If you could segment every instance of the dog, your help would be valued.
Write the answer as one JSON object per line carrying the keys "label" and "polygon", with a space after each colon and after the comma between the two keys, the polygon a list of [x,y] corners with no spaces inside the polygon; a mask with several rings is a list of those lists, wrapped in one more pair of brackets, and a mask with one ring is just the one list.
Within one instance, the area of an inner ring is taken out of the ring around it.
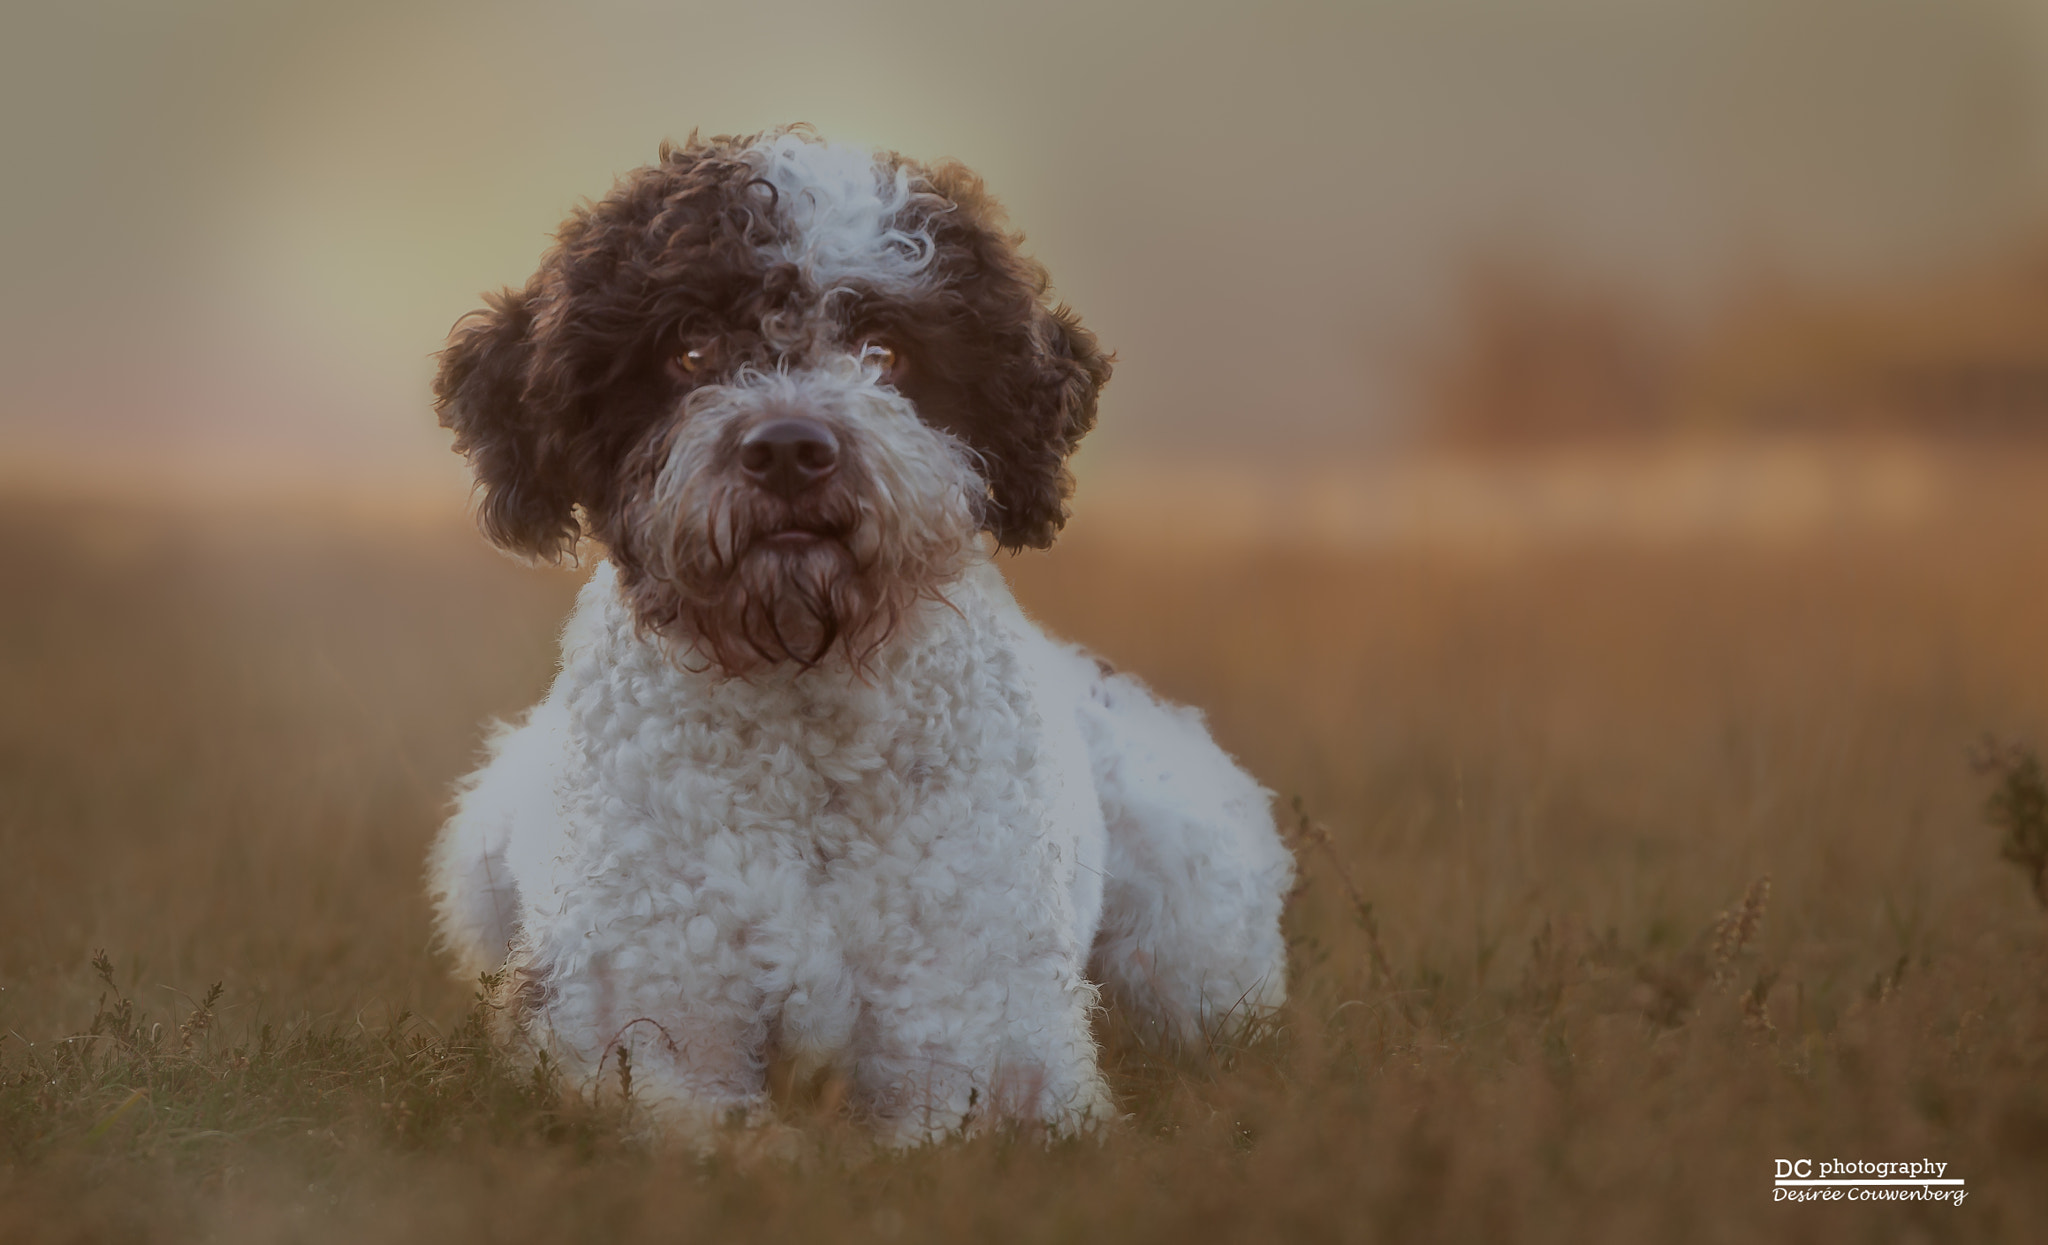
{"label": "dog", "polygon": [[477,476],[479,525],[501,548],[542,563],[569,560],[586,540],[604,552],[563,631],[560,671],[540,705],[495,732],[430,855],[438,933],[465,976],[496,974],[516,1038],[585,1077],[628,1057],[636,1099],[662,1131],[694,1136],[773,1117],[765,1080],[770,1061],[835,1072],[881,1142],[910,1146],[1003,1123],[1079,1134],[1116,1118],[1090,1027],[1105,989],[1158,1041],[1189,1043],[1281,1005],[1287,984],[1279,914],[1294,873],[1265,792],[1211,738],[1200,716],[1036,627],[1014,601],[992,553],[1049,546],[1067,518],[1068,456],[1092,424],[1112,360],[1049,288],[980,181],[963,167],[826,142],[807,127],[673,144],[568,219],[533,278],[459,321],[439,359],[435,408]]}

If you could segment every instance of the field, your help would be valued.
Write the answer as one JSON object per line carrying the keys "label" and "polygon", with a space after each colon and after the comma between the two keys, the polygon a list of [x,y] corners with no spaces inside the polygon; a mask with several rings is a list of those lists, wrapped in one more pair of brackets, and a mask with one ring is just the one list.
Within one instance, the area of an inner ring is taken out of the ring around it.
{"label": "field", "polygon": [[[489,552],[459,519],[374,521],[273,504],[195,506],[20,493],[0,509],[0,1021],[0,1240],[427,1241],[512,1240],[2037,1240],[2048,1217],[2048,919],[1983,816],[1992,781],[1967,760],[1982,736],[2048,743],[2048,461],[1999,450],[1945,458],[1903,508],[1777,526],[1686,521],[1641,541],[1577,522],[1502,541],[1514,518],[1372,528],[1369,539],[1253,529],[1233,543],[1118,526],[1114,505],[1085,511],[1068,543],[1010,566],[1025,603],[1050,625],[1207,712],[1218,735],[1278,794],[1306,879],[1290,915],[1295,999],[1274,1025],[1197,1051],[1145,1052],[1105,1014],[1105,1055],[1129,1121],[1100,1143],[993,1136],[902,1156],[871,1153],[819,1083],[780,1086],[805,1145],[794,1162],[752,1157],[741,1142],[709,1161],[636,1139],[622,1085],[550,1082],[496,1056],[431,948],[420,878],[424,848],[487,717],[515,712],[542,692],[575,575],[527,570]],[[1969,1184],[1963,1204],[1774,1204],[1774,1160],[1940,1161]]]}

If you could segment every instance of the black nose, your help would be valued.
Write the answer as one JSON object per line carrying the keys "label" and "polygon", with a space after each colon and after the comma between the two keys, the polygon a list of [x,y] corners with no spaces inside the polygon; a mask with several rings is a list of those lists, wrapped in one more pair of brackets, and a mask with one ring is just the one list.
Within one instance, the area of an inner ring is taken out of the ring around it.
{"label": "black nose", "polygon": [[797,417],[770,420],[751,429],[740,442],[739,463],[742,471],[759,486],[786,497],[794,496],[830,477],[837,467],[839,452],[837,440],[829,429],[815,420]]}

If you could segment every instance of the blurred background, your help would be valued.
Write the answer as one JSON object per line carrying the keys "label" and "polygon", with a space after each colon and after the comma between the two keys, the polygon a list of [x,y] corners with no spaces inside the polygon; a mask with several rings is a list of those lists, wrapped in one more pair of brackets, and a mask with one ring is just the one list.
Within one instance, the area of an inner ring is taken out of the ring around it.
{"label": "blurred background", "polygon": [[[1965,757],[1974,740],[2048,741],[2048,6],[2039,0],[1360,0],[1343,3],[519,3],[75,0],[0,13],[0,1239],[503,1240],[692,1222],[749,1239],[859,1237],[879,1195],[878,1240],[1067,1239],[1094,1222],[1164,1242],[1340,1225],[1389,1239],[1792,1240],[1950,1236],[1933,1219],[1807,1219],[1767,1201],[1770,1155],[1931,1156],[1969,1178],[1973,1235],[2031,1242],[2048,1210],[2048,927]],[[1061,543],[1003,566],[1034,616],[1189,705],[1271,790],[1301,855],[1287,1048],[1188,1073],[1118,1057],[1111,1079],[1145,1124],[1100,1150],[936,1151],[935,1182],[827,1158],[800,1193],[536,1148],[553,1124],[405,1090],[472,1000],[432,944],[421,862],[489,718],[516,715],[545,691],[581,568],[539,571],[494,554],[465,519],[469,482],[427,400],[435,351],[482,291],[523,281],[566,212],[689,131],[746,132],[789,122],[981,171],[1068,299],[1120,357]],[[142,1009],[118,1027],[181,1052],[128,1071],[102,1039],[114,988]]]}
{"label": "blurred background", "polygon": [[[1069,299],[1121,358],[1082,476],[1127,484],[1083,490],[1082,516],[1127,500],[1135,523],[1163,497],[1199,487],[1219,528],[1302,527],[1348,539],[1428,528],[1791,522],[1787,515],[1911,509],[1931,488],[1919,459],[1842,448],[1838,433],[2002,438],[2048,426],[2048,9],[2029,0],[1456,0],[1267,4],[381,3],[99,2],[13,7],[0,46],[0,112],[9,190],[0,203],[0,485],[70,481],[209,496],[265,491],[368,508],[459,503],[465,479],[425,398],[434,350],[482,290],[524,280],[563,214],[671,138],[812,121],[830,136],[964,161],[985,175]],[[1502,453],[1559,447],[1538,471],[1497,478]],[[1623,442],[1650,482],[1618,483],[1605,467]]]}

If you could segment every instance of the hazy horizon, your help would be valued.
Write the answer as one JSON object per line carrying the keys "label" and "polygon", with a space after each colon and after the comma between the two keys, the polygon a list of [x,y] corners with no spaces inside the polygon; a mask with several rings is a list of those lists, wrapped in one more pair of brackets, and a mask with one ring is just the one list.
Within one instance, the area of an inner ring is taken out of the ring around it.
{"label": "hazy horizon", "polygon": [[807,119],[832,137],[965,161],[984,175],[1068,299],[1121,358],[1092,453],[1110,460],[1359,452],[1401,435],[1403,363],[1442,326],[1464,273],[1489,256],[1528,256],[1683,318],[1763,278],[1822,289],[1884,282],[2014,246],[2048,227],[2048,14],[2019,0],[1627,4],[1577,0],[1536,10],[1510,3],[1121,7],[1045,4],[1006,13],[924,4],[713,7],[199,4],[175,14],[137,2],[17,13],[8,21],[5,127],[14,192],[3,204],[7,293],[0,305],[0,453],[22,462],[366,480],[459,480],[425,398],[433,351],[482,290],[523,280],[564,212],[690,129],[736,133]]}

